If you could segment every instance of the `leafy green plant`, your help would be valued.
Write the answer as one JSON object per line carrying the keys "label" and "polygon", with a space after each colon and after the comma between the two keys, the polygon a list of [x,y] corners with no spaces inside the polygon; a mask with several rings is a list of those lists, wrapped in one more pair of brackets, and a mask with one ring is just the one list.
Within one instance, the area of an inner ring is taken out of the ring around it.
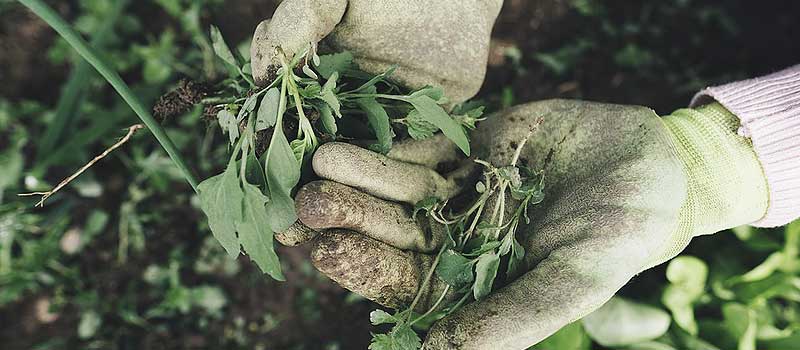
{"label": "leafy green plant", "polygon": [[[475,190],[479,196],[471,207],[458,214],[444,214],[449,207],[435,198],[426,199],[417,204],[414,211],[415,215],[421,212],[447,229],[448,237],[436,256],[414,299],[408,308],[390,314],[382,310],[374,310],[369,317],[373,325],[394,324],[389,333],[374,335],[369,350],[418,349],[422,342],[412,328],[423,328],[453,312],[470,300],[481,300],[491,292],[497,281],[513,279],[521,273],[520,265],[525,254],[524,248],[519,244],[516,232],[521,220],[529,222],[528,207],[539,203],[544,199],[544,174],[516,164],[521,150],[532,132],[518,146],[510,165],[498,168],[487,162],[480,160],[474,160],[484,168],[483,181],[477,183]],[[415,311],[423,291],[428,289],[434,274],[446,285],[432,306],[426,311],[420,314]],[[507,210],[506,203],[518,203],[513,210]],[[507,271],[499,271],[502,259]],[[494,205],[487,208],[490,199],[495,200]],[[505,218],[507,212],[512,212],[511,217]]]}
{"label": "leafy green plant", "polygon": [[[341,140],[346,141],[363,136],[377,140],[369,148],[384,154],[390,150],[398,128],[417,140],[428,137],[440,130],[468,156],[470,150],[465,128],[472,128],[481,115],[483,107],[459,108],[460,115],[451,115],[445,111],[446,100],[440,88],[428,87],[402,94],[402,89],[388,80],[395,68],[374,76],[359,71],[352,62],[352,55],[347,52],[320,56],[309,46],[291,58],[280,54],[281,64],[272,83],[263,88],[256,88],[250,73],[249,64],[230,49],[217,28],[211,27],[211,39],[215,51],[228,68],[231,76],[216,86],[217,91],[205,100],[213,106],[219,126],[228,137],[232,152],[224,172],[203,181],[198,188],[201,204],[208,217],[211,230],[232,258],[238,256],[241,246],[263,271],[276,279],[282,280],[283,276],[272,244],[274,232],[287,230],[297,219],[291,194],[299,182],[304,164],[323,141]],[[354,133],[353,129],[371,129],[371,135]],[[266,133],[270,141],[266,146],[258,143]],[[347,123],[348,128],[340,128],[339,123]]]}

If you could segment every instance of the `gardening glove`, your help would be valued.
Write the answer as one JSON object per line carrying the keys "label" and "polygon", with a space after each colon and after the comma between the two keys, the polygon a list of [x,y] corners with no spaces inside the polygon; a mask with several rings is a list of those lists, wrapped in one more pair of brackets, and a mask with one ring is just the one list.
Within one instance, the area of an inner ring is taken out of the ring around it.
{"label": "gardening glove", "polygon": [[324,38],[334,51],[350,51],[354,56],[354,61],[364,72],[379,74],[396,64],[398,68],[392,76],[397,83],[413,89],[429,85],[442,87],[452,103],[462,102],[475,95],[483,82],[486,66],[491,30],[502,4],[502,0],[285,0],[278,6],[271,20],[262,21],[256,28],[251,47],[252,74],[260,85],[269,84],[274,73],[280,65],[276,48],[280,47],[289,58],[309,44],[315,45]]}
{"label": "gardening glove", "polygon": [[[735,133],[740,121],[718,104],[680,110],[661,119],[648,108],[563,100],[552,100],[521,105],[490,117],[473,133],[472,144],[478,157],[500,167],[510,164],[515,148],[541,117],[541,126],[521,151],[520,164],[545,171],[545,200],[529,210],[531,224],[521,225],[516,235],[525,249],[524,265],[528,272],[479,301],[466,305],[433,325],[423,347],[427,349],[525,349],[601,306],[636,274],[676,256],[693,237],[756,221],[766,213],[768,198],[765,176],[749,141]],[[451,162],[457,153],[455,147],[436,138],[417,148],[418,153],[406,152],[408,146],[387,157],[350,145],[334,143],[321,146],[313,160],[314,171],[330,181],[313,182],[299,191],[296,202],[300,220],[315,229],[344,228],[327,231],[312,241],[312,261],[317,268],[343,286],[387,306],[409,305],[433,261],[429,244],[436,244],[438,233],[425,221],[411,219],[408,204],[431,195],[451,197],[459,186],[432,170],[439,161]],[[435,278],[420,303],[426,303],[442,289],[442,282]]]}

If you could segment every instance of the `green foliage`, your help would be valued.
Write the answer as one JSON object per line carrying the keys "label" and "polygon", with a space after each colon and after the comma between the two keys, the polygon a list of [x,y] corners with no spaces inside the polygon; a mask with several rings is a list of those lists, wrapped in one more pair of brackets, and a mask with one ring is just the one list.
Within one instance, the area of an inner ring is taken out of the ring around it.
{"label": "green foliage", "polygon": [[670,315],[663,310],[655,307],[630,301],[619,297],[614,297],[600,308],[582,319],[583,326],[589,336],[595,341],[603,346],[614,347],[632,345],[655,339],[665,334],[670,325]]}
{"label": "green foliage", "polygon": [[[524,250],[517,240],[516,233],[520,220],[528,220],[528,206],[540,203],[543,199],[544,176],[526,169],[522,170],[516,164],[518,160],[518,151],[509,166],[498,168],[483,160],[474,160],[484,167],[483,180],[476,185],[477,199],[469,208],[458,214],[443,214],[448,207],[433,197],[424,199],[414,206],[413,218],[423,212],[435,224],[442,225],[447,229],[448,237],[436,256],[431,269],[421,285],[411,305],[392,316],[385,312],[376,309],[371,315],[372,324],[397,323],[388,334],[373,335],[372,344],[376,349],[390,348],[406,334],[406,328],[426,329],[433,322],[453,312],[469,301],[482,299],[489,295],[498,281],[508,281],[517,276],[519,267],[524,257]],[[414,313],[422,292],[427,289],[434,275],[447,285],[435,301],[421,316]],[[510,218],[504,218],[507,195],[519,201]],[[422,89],[417,96],[441,99],[441,95],[434,89]],[[451,302],[442,302],[451,290],[459,297]],[[486,205],[490,198],[495,198],[498,204],[489,209]],[[504,261],[507,267],[505,274],[498,269]],[[414,346],[406,349],[417,349],[421,345],[412,341]],[[517,152],[527,141],[527,137],[518,146]]]}
{"label": "green foliage", "polygon": [[[318,56],[308,47],[294,57],[280,57],[281,65],[274,80],[266,88],[254,88],[252,76],[242,68],[248,64],[231,51],[218,29],[212,26],[210,31],[213,50],[229,69],[229,77],[217,86],[211,100],[224,102],[216,104],[218,124],[233,148],[229,164],[224,173],[210,178],[201,183],[201,204],[208,217],[211,230],[233,257],[238,254],[242,231],[237,239],[235,227],[241,220],[241,186],[248,186],[245,180],[246,169],[265,176],[255,185],[266,184],[263,193],[269,228],[259,238],[264,245],[263,250],[251,245],[249,254],[264,271],[275,277],[280,275],[280,268],[272,246],[272,233],[287,230],[297,220],[292,194],[301,177],[301,169],[320,143],[319,129],[327,133],[326,140],[339,139],[345,140],[363,135],[339,134],[338,124],[341,120],[366,125],[376,140],[370,149],[384,154],[390,151],[396,133],[392,127],[404,125],[408,134],[417,139],[429,137],[439,129],[468,155],[469,145],[465,129],[472,129],[482,113],[482,107],[472,104],[469,109],[461,108],[459,115],[448,115],[443,106],[447,103],[440,88],[428,87],[398,95],[400,88],[387,80],[395,68],[373,76],[357,70],[352,62],[352,55],[345,53]],[[257,161],[257,135],[260,131],[272,134],[263,159],[263,166]],[[286,132],[291,130],[285,120],[296,121],[296,138],[287,137]],[[408,124],[406,116],[413,116],[417,121]],[[420,133],[418,125],[424,125],[429,130]],[[246,241],[256,245],[255,236]],[[317,120],[310,119],[311,114],[319,116]]]}

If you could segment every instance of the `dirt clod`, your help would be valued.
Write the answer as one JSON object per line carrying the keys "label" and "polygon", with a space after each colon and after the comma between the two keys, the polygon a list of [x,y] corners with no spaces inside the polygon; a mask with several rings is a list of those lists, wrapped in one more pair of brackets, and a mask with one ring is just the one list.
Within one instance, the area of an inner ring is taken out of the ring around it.
{"label": "dirt clod", "polygon": [[197,103],[199,103],[206,94],[207,88],[205,84],[185,79],[181,79],[176,88],[161,96],[153,107],[153,112],[154,116],[159,122],[163,122],[167,119],[181,114],[186,112]]}

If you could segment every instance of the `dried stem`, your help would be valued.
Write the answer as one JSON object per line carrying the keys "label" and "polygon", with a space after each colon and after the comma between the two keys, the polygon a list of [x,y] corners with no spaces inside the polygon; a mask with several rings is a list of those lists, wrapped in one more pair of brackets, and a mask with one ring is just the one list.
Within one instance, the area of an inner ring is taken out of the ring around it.
{"label": "dried stem", "polygon": [[36,206],[41,207],[43,206],[45,200],[64,187],[97,162],[104,158],[110,153],[128,141],[137,130],[144,128],[143,124],[136,124],[129,127],[127,134],[118,141],[68,177],[64,179],[55,187],[51,190],[44,192],[34,192],[17,194],[20,196],[30,196],[41,195],[42,197]]}

